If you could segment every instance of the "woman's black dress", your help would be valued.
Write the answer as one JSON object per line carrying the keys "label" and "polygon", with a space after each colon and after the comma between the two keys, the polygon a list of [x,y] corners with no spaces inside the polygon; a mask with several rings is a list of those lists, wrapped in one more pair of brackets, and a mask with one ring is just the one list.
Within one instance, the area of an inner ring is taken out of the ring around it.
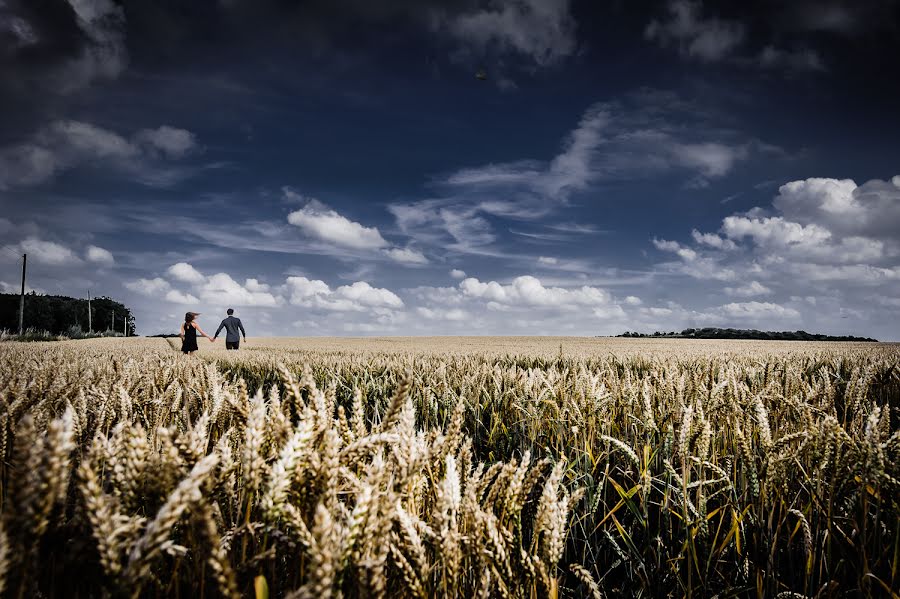
{"label": "woman's black dress", "polygon": [[185,324],[185,331],[181,351],[185,353],[198,350],[196,328],[191,324]]}

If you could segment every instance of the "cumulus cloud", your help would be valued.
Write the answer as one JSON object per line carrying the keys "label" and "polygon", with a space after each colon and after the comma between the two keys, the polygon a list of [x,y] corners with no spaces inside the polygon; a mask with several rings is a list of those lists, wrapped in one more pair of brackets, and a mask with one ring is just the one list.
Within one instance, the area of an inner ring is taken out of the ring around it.
{"label": "cumulus cloud", "polygon": [[285,287],[289,303],[303,307],[320,309],[328,311],[354,311],[359,312],[378,309],[395,310],[403,308],[404,304],[400,297],[388,289],[374,287],[366,282],[358,281],[350,285],[341,286],[334,290],[322,280],[311,280],[305,277],[288,277]]}
{"label": "cumulus cloud", "polygon": [[199,283],[205,280],[204,276],[190,264],[183,262],[179,262],[169,267],[167,271],[172,277],[179,281],[191,283]]}
{"label": "cumulus cloud", "polygon": [[461,279],[466,278],[466,274],[465,271],[458,269],[452,269],[450,272],[451,277],[455,279]]}
{"label": "cumulus cloud", "polygon": [[[220,272],[204,278],[196,289],[203,300],[210,303],[222,305],[226,304],[238,306],[258,306],[271,307],[279,304],[278,300],[271,292],[259,290],[258,282],[254,279],[248,279],[247,284],[242,285],[226,273]],[[257,289],[252,291],[251,287]]]}
{"label": "cumulus cloud", "polygon": [[165,293],[165,300],[171,303],[180,304],[197,304],[201,301],[196,297],[189,293],[185,293],[172,289]]}
{"label": "cumulus cloud", "polygon": [[803,224],[817,223],[841,234],[864,236],[882,239],[888,238],[895,239],[900,226],[900,177],[894,177],[890,180],[872,180],[858,186],[852,179],[811,178],[789,182],[781,186],[773,204],[788,219]]}
{"label": "cumulus cloud", "polygon": [[164,297],[166,301],[177,303],[196,303],[201,301],[209,304],[218,305],[273,307],[282,303],[281,298],[272,293],[269,286],[253,278],[246,279],[243,285],[226,273],[221,272],[206,276],[188,263],[181,262],[170,266],[166,271],[169,276],[178,281],[190,286],[190,292],[184,292],[174,289],[169,281],[160,277],[149,279],[142,278],[125,284],[126,288],[144,295],[154,297]]}
{"label": "cumulus cloud", "polygon": [[434,329],[461,334],[477,332],[481,334],[564,334],[585,335],[590,331],[596,334],[608,334],[627,326],[628,316],[622,305],[633,305],[634,298],[621,304],[605,289],[588,285],[548,285],[532,275],[522,275],[505,282],[467,277],[454,287],[436,287],[422,286],[406,290],[414,305],[414,314],[424,319],[414,322],[419,331],[434,333]]}
{"label": "cumulus cloud", "polygon": [[[656,248],[677,255],[678,260],[661,263],[659,268],[662,273],[688,276],[703,281],[729,281],[728,286],[710,283],[707,293],[723,292],[734,298],[766,297],[767,301],[749,301],[730,303],[700,312],[681,311],[672,316],[686,323],[700,322],[725,326],[730,321],[747,321],[765,328],[784,326],[793,321],[803,321],[804,326],[838,332],[864,332],[860,329],[848,330],[851,322],[843,319],[857,319],[853,327],[873,326],[884,306],[872,298],[900,294],[900,239],[895,234],[899,225],[900,180],[895,177],[888,180],[874,180],[858,186],[853,180],[818,178],[791,181],[781,186],[771,205],[724,217],[717,232],[690,231],[693,243],[654,239]],[[870,328],[865,334],[878,335],[878,330]],[[808,311],[808,305],[816,305],[816,311]]]}
{"label": "cumulus cloud", "polygon": [[366,227],[341,215],[324,204],[316,200],[312,200],[301,209],[291,212],[288,217],[288,222],[299,228],[307,235],[318,240],[339,246],[359,250],[368,250],[385,248],[388,244],[376,227]]}
{"label": "cumulus cloud", "polygon": [[428,264],[429,260],[424,253],[412,247],[395,247],[384,238],[376,226],[366,226],[350,219],[316,199],[308,198],[285,186],[282,191],[285,199],[290,202],[305,201],[304,207],[289,213],[288,222],[299,229],[309,238],[331,251],[341,250],[348,255],[371,257],[383,256],[397,263],[410,266],[418,266]]}
{"label": "cumulus cloud", "polygon": [[151,279],[142,278],[124,283],[126,288],[137,293],[148,296],[157,296],[166,292],[171,289],[171,285],[164,279],[158,277]]}
{"label": "cumulus cloud", "polygon": [[882,241],[858,236],[835,238],[831,231],[820,225],[813,223],[805,225],[787,220],[782,217],[757,218],[741,216],[730,216],[723,220],[722,230],[730,239],[739,240],[745,238],[752,239],[756,246],[765,251],[779,250],[783,255],[819,262],[833,263],[856,262],[874,262],[879,260],[885,255],[885,246]]}
{"label": "cumulus cloud", "polygon": [[385,250],[385,253],[393,260],[397,262],[409,264],[428,264],[428,259],[424,254],[416,250],[409,248],[393,248]]}
{"label": "cumulus cloud", "polygon": [[[99,167],[133,176],[143,184],[151,186],[166,186],[175,182],[185,175],[184,171],[168,168],[157,159],[155,151],[149,151],[148,148],[162,149],[156,144],[165,143],[159,140],[154,142],[142,141],[143,137],[154,132],[150,130],[140,131],[129,139],[113,131],[85,122],[69,120],[59,120],[46,125],[29,138],[19,143],[0,148],[0,189],[36,185],[47,182],[62,172],[79,167]],[[167,130],[163,137],[187,136],[193,142],[193,133],[170,127],[161,127],[156,133]],[[164,154],[169,157],[181,157],[166,150]],[[169,141],[169,149],[173,147],[174,142]]]}
{"label": "cumulus cloud", "polygon": [[697,251],[682,245],[675,241],[659,239],[654,238],[652,241],[655,247],[660,250],[673,253],[688,262],[694,261],[697,257]]}
{"label": "cumulus cloud", "polygon": [[89,262],[104,266],[112,266],[115,262],[112,253],[105,249],[94,245],[89,245],[86,250],[86,258]]}
{"label": "cumulus cloud", "polygon": [[514,278],[510,284],[504,285],[495,281],[483,282],[471,277],[463,280],[459,286],[464,295],[505,304],[523,306],[551,306],[556,307],[601,306],[611,302],[611,296],[603,289],[587,286],[571,289],[559,287],[545,287],[538,278],[527,275]]}
{"label": "cumulus cloud", "polygon": [[732,250],[737,247],[734,241],[722,237],[715,233],[702,233],[695,228],[692,232],[692,236],[696,243],[718,249],[725,250]]}
{"label": "cumulus cloud", "polygon": [[404,305],[401,299],[391,291],[386,289],[373,287],[367,282],[358,281],[351,285],[338,287],[335,292],[336,295],[353,301],[365,306],[380,306],[392,308],[400,308]]}
{"label": "cumulus cloud", "polygon": [[72,264],[80,262],[78,256],[69,248],[58,243],[39,239],[36,237],[29,237],[17,244],[9,245],[4,246],[4,249],[15,254],[27,254],[29,259],[34,261],[35,263],[56,266]]}

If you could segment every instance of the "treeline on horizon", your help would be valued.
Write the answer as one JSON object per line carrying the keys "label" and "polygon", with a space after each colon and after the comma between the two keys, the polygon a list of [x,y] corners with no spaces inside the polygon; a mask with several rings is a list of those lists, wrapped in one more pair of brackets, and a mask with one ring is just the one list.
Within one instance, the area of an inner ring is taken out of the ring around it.
{"label": "treeline on horizon", "polygon": [[809,341],[840,341],[877,342],[877,339],[847,335],[839,336],[809,333],[803,330],[793,331],[763,331],[752,329],[742,329],[708,327],[704,328],[691,328],[685,329],[679,333],[675,332],[658,332],[651,333],[626,332],[616,337],[649,338],[686,338],[709,339],[739,339],[762,340]]}
{"label": "treeline on horizon", "polygon": [[[42,295],[32,292],[25,295],[24,328],[40,331],[45,331],[53,335],[62,335],[73,337],[92,332],[112,331],[122,333],[124,329],[124,319],[128,317],[128,335],[135,335],[134,321],[131,317],[131,312],[124,304],[107,297],[92,298],[90,303],[91,311],[91,331],[88,331],[88,300],[54,295]],[[0,329],[18,333],[20,294],[0,294]]]}

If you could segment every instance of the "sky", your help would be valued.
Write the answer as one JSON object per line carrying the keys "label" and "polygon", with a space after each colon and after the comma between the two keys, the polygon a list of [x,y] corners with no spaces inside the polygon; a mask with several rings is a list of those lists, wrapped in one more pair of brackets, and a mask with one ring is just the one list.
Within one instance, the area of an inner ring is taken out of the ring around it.
{"label": "sky", "polygon": [[140,335],[176,331],[186,311],[198,311],[203,328],[213,329],[229,306],[243,319],[249,336],[388,335],[606,335],[712,326],[900,338],[900,1],[698,1],[460,0],[127,0],[0,0],[0,292],[18,292],[22,253],[28,253],[28,288],[49,294],[110,296],[132,307]]}

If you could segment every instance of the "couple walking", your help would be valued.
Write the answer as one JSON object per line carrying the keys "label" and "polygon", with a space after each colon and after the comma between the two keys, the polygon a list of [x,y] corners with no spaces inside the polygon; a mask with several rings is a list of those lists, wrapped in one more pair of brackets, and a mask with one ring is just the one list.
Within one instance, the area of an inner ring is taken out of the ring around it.
{"label": "couple walking", "polygon": [[198,334],[214,342],[223,328],[226,329],[226,350],[239,350],[240,338],[239,331],[246,343],[246,334],[240,319],[233,316],[234,310],[230,308],[227,311],[227,316],[220,324],[214,336],[210,337],[202,330],[195,318],[201,313],[186,312],[184,324],[181,325],[180,336],[182,340],[182,354],[192,354],[198,350],[197,339]]}

